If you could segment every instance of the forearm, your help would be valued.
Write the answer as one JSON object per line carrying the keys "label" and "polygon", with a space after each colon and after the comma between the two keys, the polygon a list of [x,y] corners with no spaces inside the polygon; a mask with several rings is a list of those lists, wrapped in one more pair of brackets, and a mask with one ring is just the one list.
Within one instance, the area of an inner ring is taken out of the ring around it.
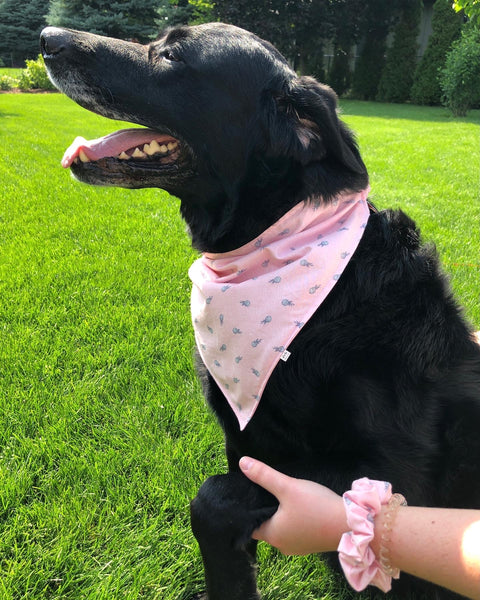
{"label": "forearm", "polygon": [[[457,592],[475,600],[480,599],[480,512],[476,511],[414,507],[399,507],[390,536],[391,540],[387,543],[392,564],[399,569]],[[375,537],[371,544],[376,556],[380,556],[381,538],[385,510],[376,517],[375,528]]]}
{"label": "forearm", "polygon": [[[480,511],[399,506],[397,513],[392,512],[392,506],[384,505],[374,520],[373,537],[370,547],[377,559],[381,556],[382,534],[386,521],[390,529],[388,533],[389,541],[385,543],[389,553],[389,562],[393,567],[449,589],[475,600],[480,600]],[[313,482],[288,477],[253,459],[245,457],[240,462],[241,469],[251,480],[265,488],[278,498],[280,505],[275,515],[254,532],[253,538],[265,540],[286,554],[302,554],[333,551],[337,548],[343,534],[350,530],[342,498],[327,488]]]}

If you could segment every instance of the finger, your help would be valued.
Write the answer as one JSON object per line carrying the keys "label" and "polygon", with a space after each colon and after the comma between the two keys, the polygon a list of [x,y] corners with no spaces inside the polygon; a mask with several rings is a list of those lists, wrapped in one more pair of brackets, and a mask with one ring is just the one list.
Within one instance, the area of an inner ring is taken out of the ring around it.
{"label": "finger", "polygon": [[252,539],[263,541],[279,550],[284,554],[291,554],[291,553],[287,546],[283,547],[283,542],[279,535],[282,531],[282,527],[275,522],[275,514],[273,517],[265,522],[251,534]]}
{"label": "finger", "polygon": [[268,530],[269,528],[265,526],[268,522],[268,521],[264,522],[261,526],[254,530],[251,536],[252,538],[253,539],[265,541],[269,540],[268,539]]}
{"label": "finger", "polygon": [[242,471],[250,480],[264,488],[275,496],[280,500],[280,497],[284,492],[291,478],[281,473],[259,461],[248,457],[241,457],[239,464]]}

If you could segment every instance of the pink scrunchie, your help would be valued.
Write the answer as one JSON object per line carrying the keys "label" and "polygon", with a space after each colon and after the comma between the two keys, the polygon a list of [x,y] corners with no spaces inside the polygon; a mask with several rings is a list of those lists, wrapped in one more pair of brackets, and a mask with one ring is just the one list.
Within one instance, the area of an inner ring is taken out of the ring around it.
{"label": "pink scrunchie", "polygon": [[392,578],[383,571],[373,551],[369,546],[374,537],[374,520],[380,511],[382,506],[388,503],[392,495],[391,485],[387,482],[372,480],[362,478],[353,482],[351,490],[344,493],[343,498],[347,516],[347,522],[352,531],[343,534],[338,547],[339,559],[346,578],[350,585],[357,591],[362,591],[369,585],[374,585],[384,592],[390,591]]}

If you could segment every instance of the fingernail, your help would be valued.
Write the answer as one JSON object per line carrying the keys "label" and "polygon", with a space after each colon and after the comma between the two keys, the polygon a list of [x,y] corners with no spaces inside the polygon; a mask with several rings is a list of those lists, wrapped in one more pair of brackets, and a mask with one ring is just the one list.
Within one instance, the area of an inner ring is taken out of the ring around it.
{"label": "fingernail", "polygon": [[248,457],[242,457],[239,462],[239,464],[240,468],[244,471],[248,471],[251,467],[253,464],[253,460]]}

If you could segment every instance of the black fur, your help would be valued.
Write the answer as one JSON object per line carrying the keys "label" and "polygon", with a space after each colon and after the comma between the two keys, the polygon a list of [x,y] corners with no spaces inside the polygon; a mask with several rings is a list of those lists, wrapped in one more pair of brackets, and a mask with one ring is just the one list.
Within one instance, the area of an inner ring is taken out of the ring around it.
{"label": "black fur", "polygon": [[[192,525],[204,559],[209,600],[257,600],[254,568],[255,544],[249,540],[252,530],[276,511],[277,501],[238,473],[238,459],[245,454],[259,458],[289,474],[318,481],[340,493],[349,488],[352,480],[364,476],[391,481],[395,490],[404,493],[410,504],[480,508],[480,352],[442,274],[434,248],[422,245],[416,225],[402,212],[382,211],[371,216],[360,245],[335,288],[289,347],[291,358],[276,367],[253,419],[242,433],[221,392],[203,367],[199,366],[207,399],[224,430],[230,473],[210,478],[191,505]],[[182,214],[188,224],[194,245],[201,251],[221,252],[237,248],[261,233],[299,201],[322,197],[326,203],[340,191],[364,189],[369,179],[352,134],[337,117],[335,93],[310,77],[297,77],[273,46],[238,28],[217,24],[171,30],[149,47],[67,30],[46,29],[41,42],[49,72],[58,86],[80,104],[103,115],[139,123],[177,137],[182,149],[175,163],[154,165],[105,158],[95,163],[71,165],[76,177],[89,183],[130,187],[161,187],[180,197]],[[453,599],[454,595],[403,575],[394,585],[393,598]]]}

